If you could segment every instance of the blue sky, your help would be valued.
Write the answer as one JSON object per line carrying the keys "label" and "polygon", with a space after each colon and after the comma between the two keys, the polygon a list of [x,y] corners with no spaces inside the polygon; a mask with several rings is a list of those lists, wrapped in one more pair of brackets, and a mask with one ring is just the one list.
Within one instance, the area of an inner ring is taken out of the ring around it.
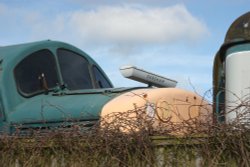
{"label": "blue sky", "polygon": [[116,87],[127,86],[139,86],[144,85],[139,83],[125,79],[119,74],[119,67],[126,65],[134,65],[149,71],[151,71],[178,81],[178,87],[191,90],[195,89],[198,93],[202,95],[212,87],[212,71],[213,59],[215,54],[223,42],[226,31],[232,22],[241,15],[249,11],[249,0],[167,0],[54,0],[45,0],[41,1],[27,0],[0,0],[0,46],[15,44],[48,39],[67,42],[80,48],[96,60],[101,65]]}

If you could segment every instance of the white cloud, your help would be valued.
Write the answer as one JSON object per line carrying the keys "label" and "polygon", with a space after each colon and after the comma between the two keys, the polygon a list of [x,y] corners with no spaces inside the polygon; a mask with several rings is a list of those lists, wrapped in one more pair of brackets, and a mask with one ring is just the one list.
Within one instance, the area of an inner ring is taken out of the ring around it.
{"label": "white cloud", "polygon": [[204,23],[203,23],[189,13],[185,6],[181,5],[175,5],[175,6],[160,8],[151,8],[128,6],[118,6],[114,7],[108,6],[104,7],[100,7],[95,10],[87,11],[78,11],[71,14],[70,23],[81,36],[81,37],[89,41],[98,42],[96,41],[103,42],[120,43],[124,44],[128,43],[131,44],[141,44],[168,43],[178,41],[194,41],[205,35],[208,31]]}
{"label": "white cloud", "polygon": [[51,14],[51,15],[44,9],[34,11],[24,8],[17,8],[5,5],[0,3],[0,17],[1,21],[5,23],[0,29],[5,36],[12,35],[8,38],[13,39],[13,33],[20,32],[24,35],[25,33],[25,38],[22,37],[20,42],[45,39],[54,39],[66,41],[73,41],[75,44],[99,47],[108,46],[110,51],[124,52],[124,55],[131,52],[138,51],[139,46],[145,48],[149,46],[156,45],[174,44],[177,42],[184,41],[188,43],[198,41],[208,33],[206,25],[188,11],[184,5],[177,5],[166,7],[153,7],[151,8],[139,5],[102,6],[100,6],[91,10],[68,10]]}
{"label": "white cloud", "polygon": [[39,8],[39,10],[35,10],[30,7],[19,8],[9,5],[4,5],[0,3],[0,19],[3,24],[0,28],[0,45],[9,44],[48,39],[65,41],[77,46],[91,55],[101,66],[111,79],[116,86],[139,86],[143,84],[123,79],[118,70],[121,65],[131,64],[159,74],[165,76],[175,79],[179,81],[178,87],[190,89],[189,77],[197,90],[201,87],[202,92],[210,88],[212,69],[211,58],[207,55],[199,55],[200,53],[196,52],[197,44],[200,46],[200,40],[208,34],[208,29],[205,24],[189,12],[184,5],[177,5],[165,7],[147,7],[139,5],[107,6],[99,6],[90,10],[75,9],[62,11],[53,13],[49,13],[50,9]]}

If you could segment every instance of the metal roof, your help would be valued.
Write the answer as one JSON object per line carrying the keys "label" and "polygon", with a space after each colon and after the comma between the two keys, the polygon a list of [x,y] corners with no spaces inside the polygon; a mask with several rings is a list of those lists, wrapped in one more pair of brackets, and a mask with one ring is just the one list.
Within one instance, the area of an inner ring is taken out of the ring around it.
{"label": "metal roof", "polygon": [[26,43],[0,47],[0,60],[4,60],[4,61],[8,60],[12,60],[20,56],[29,54],[39,50],[46,49],[52,50],[56,48],[62,48],[69,49],[82,55],[89,60],[90,63],[95,63],[95,61],[89,56],[85,53],[79,49],[69,44],[63,42],[47,40],[42,40],[44,41],[41,41]]}
{"label": "metal roof", "polygon": [[250,40],[250,12],[247,12],[235,20],[231,25],[227,32],[225,39],[225,43],[227,43],[237,41]]}

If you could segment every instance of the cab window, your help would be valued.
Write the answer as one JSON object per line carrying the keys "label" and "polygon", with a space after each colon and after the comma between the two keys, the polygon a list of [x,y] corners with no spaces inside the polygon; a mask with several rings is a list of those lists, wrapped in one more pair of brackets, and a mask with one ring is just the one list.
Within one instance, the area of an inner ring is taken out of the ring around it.
{"label": "cab window", "polygon": [[25,58],[15,67],[14,72],[15,78],[17,85],[18,88],[21,93],[25,95],[32,95],[40,92],[44,92],[44,88],[45,86],[48,90],[57,86],[58,82],[57,72],[55,59],[52,53],[48,50],[42,50],[33,53]]}
{"label": "cab window", "polygon": [[63,80],[64,83],[66,87],[70,90],[89,89],[93,89],[93,85],[91,79],[89,71],[89,64],[87,60],[82,56],[74,52],[64,49],[58,49],[57,52],[59,64]]}
{"label": "cab window", "polygon": [[95,78],[96,86],[99,88],[112,88],[112,85],[110,83],[101,71],[95,66],[93,66],[93,71]]}

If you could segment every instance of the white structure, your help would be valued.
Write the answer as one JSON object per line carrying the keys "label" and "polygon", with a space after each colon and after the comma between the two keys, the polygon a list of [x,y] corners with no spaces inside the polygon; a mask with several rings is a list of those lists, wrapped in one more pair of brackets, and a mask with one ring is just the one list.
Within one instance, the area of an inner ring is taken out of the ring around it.
{"label": "white structure", "polygon": [[146,71],[142,69],[140,69],[134,66],[124,66],[120,68],[120,71],[123,76],[130,79],[147,84],[150,86],[163,87],[175,87],[177,83],[177,81],[170,79],[167,78],[150,72]]}
{"label": "white structure", "polygon": [[225,84],[226,93],[225,96],[225,110],[226,112],[225,117],[227,122],[229,123],[235,121],[240,121],[241,123],[245,123],[250,122],[250,111],[248,111],[250,107],[250,51],[239,51],[241,52],[237,52],[230,54],[226,57],[225,66],[225,79],[226,77]]}

